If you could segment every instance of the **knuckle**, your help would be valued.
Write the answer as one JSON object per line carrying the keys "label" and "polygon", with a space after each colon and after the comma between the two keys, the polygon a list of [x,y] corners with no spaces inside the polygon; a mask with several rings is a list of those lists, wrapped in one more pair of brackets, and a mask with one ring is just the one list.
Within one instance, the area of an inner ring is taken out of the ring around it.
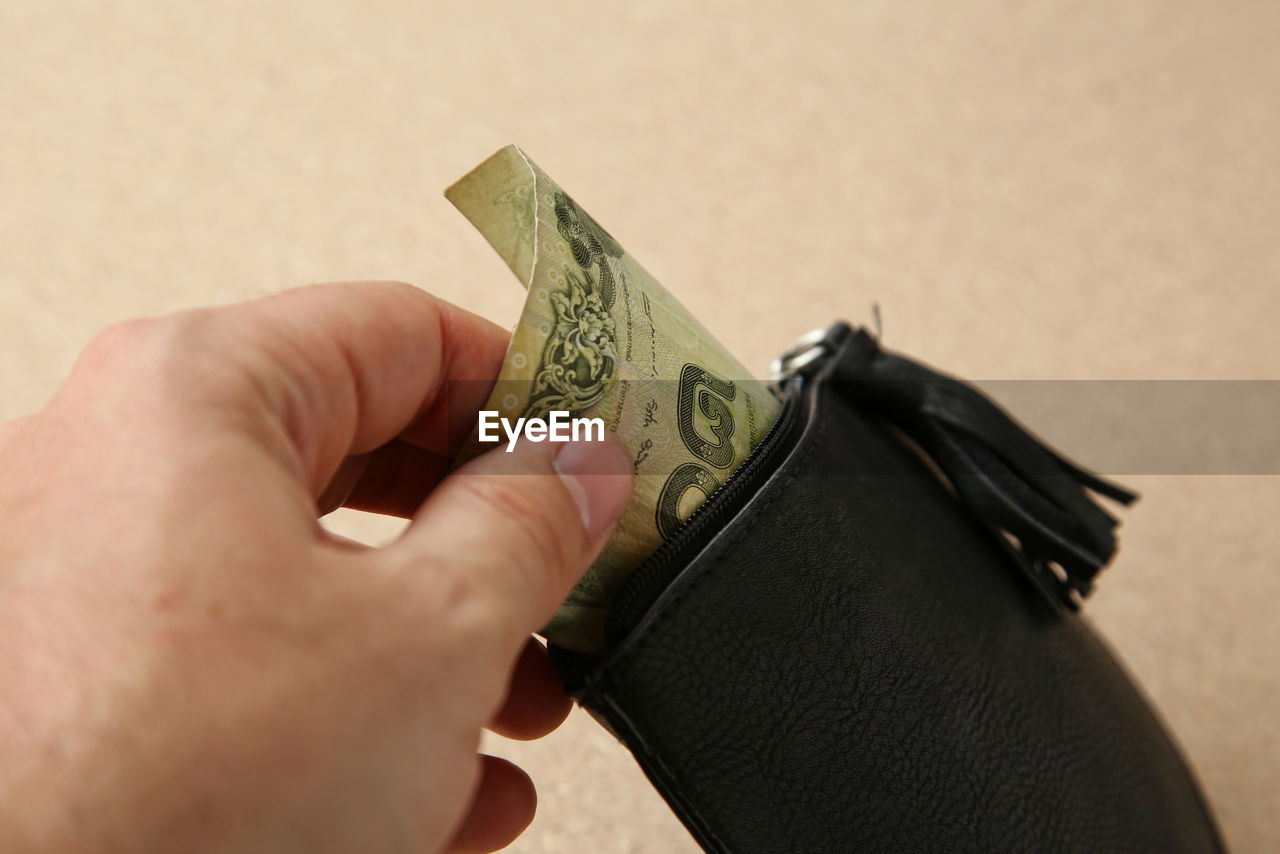
{"label": "knuckle", "polygon": [[459,562],[443,562],[441,566],[434,567],[430,577],[428,611],[449,625],[452,636],[465,638],[472,644],[491,630],[495,606],[503,604],[495,601],[491,591],[482,578]]}
{"label": "knuckle", "polygon": [[[175,315],[131,320],[114,324],[97,333],[85,346],[51,404],[57,410],[75,414],[74,418],[93,418],[95,423],[146,425],[149,435],[155,436],[179,425],[188,425],[211,408],[194,406],[208,401],[207,388],[212,384],[222,386],[220,401],[226,399],[234,378],[214,353],[210,323],[200,311]],[[220,412],[225,408],[217,405],[212,411]]]}
{"label": "knuckle", "polygon": [[153,358],[157,360],[158,371],[157,384],[173,397],[195,402],[203,401],[218,404],[227,404],[243,398],[246,390],[246,372],[244,362],[247,350],[243,342],[238,340],[236,326],[223,321],[218,309],[206,309],[185,312],[164,318],[153,334]]}
{"label": "knuckle", "polygon": [[82,353],[79,365],[81,369],[94,369],[137,360],[151,343],[156,335],[156,328],[160,320],[139,318],[114,323],[97,333],[90,341]]}
{"label": "knuckle", "polygon": [[79,369],[97,369],[141,371],[152,371],[161,379],[177,366],[185,372],[192,363],[217,364],[212,332],[212,311],[192,311],[163,317],[132,319],[111,325],[94,336],[81,355]]}

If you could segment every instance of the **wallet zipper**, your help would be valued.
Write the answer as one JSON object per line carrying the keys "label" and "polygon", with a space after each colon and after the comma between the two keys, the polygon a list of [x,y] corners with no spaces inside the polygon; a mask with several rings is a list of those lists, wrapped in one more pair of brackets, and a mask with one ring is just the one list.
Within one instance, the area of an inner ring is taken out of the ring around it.
{"label": "wallet zipper", "polygon": [[748,455],[739,468],[694,511],[672,538],[664,543],[638,567],[616,598],[605,623],[606,649],[613,650],[680,572],[746,503],[792,448],[803,424],[800,414],[803,382],[820,369],[849,328],[838,326],[806,334],[774,362],[773,381],[783,397],[783,406],[778,418],[762,440]]}
{"label": "wallet zipper", "polygon": [[671,539],[665,542],[640,565],[616,598],[606,622],[606,646],[612,650],[675,577],[741,507],[757,487],[760,473],[771,474],[779,457],[789,451],[802,420],[798,417],[799,394],[792,394],[785,400],[778,418],[762,440],[748,455],[739,468],[694,511]]}

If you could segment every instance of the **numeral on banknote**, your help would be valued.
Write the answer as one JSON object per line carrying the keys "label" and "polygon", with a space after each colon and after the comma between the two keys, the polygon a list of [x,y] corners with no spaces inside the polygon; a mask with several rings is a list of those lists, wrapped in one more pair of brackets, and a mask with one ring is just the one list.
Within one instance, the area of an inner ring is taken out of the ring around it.
{"label": "numeral on banknote", "polygon": [[[725,469],[733,465],[734,449],[728,440],[733,435],[735,426],[732,411],[725,401],[732,401],[737,394],[733,383],[716,377],[698,365],[685,364],[678,383],[677,424],[681,439],[690,452],[716,468]],[[716,439],[714,443],[706,439],[698,432],[694,415],[695,400],[698,409],[708,420],[707,428]]]}
{"label": "numeral on banknote", "polygon": [[[726,402],[735,400],[736,390],[733,382],[721,379],[700,366],[691,363],[685,365],[681,373],[677,391],[677,428],[682,441],[690,453],[716,468],[729,469],[734,463],[734,448],[729,440],[734,432],[735,424],[731,409]],[[688,490],[696,489],[708,498],[720,484],[715,476],[699,463],[688,462],[675,468],[665,482],[659,496],[655,515],[658,531],[664,539],[669,538],[682,523],[680,507]],[[705,428],[717,441],[709,441],[698,430],[694,407],[706,420]]]}

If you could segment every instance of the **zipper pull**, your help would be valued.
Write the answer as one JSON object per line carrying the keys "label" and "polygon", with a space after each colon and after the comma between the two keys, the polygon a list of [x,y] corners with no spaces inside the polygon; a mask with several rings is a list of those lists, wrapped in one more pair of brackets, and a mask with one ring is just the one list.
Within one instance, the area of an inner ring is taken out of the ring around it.
{"label": "zipper pull", "polygon": [[813,329],[798,338],[793,345],[773,360],[770,366],[770,380],[776,387],[780,387],[790,377],[798,375],[810,376],[819,369],[827,356],[834,352],[838,345],[851,331],[847,324],[839,322],[829,327]]}

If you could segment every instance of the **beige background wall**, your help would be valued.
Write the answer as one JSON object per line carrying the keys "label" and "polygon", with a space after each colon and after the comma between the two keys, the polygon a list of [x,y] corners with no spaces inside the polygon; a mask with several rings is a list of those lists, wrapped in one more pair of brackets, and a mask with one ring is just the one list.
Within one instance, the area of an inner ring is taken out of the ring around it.
{"label": "beige background wall", "polygon": [[[522,292],[498,260],[442,198],[442,188],[505,142],[520,143],[749,365],[759,368],[798,333],[841,316],[862,322],[879,302],[889,344],[971,378],[1280,378],[1280,6],[1269,2],[1051,0],[679,3],[517,2],[56,2],[0,0],[0,418],[39,408],[90,334],[109,322],[321,280],[395,278],[417,283],[505,325],[516,319]],[[1089,611],[1157,700],[1199,770],[1236,851],[1280,850],[1280,681],[1273,653],[1280,648],[1280,477],[1151,475],[1129,479],[1147,495],[1124,527],[1124,550]],[[540,817],[516,851],[672,852],[695,849],[623,751],[578,713],[565,728],[539,745],[492,745],[526,765],[542,788]],[[395,527],[350,517],[336,524],[376,541]]]}

